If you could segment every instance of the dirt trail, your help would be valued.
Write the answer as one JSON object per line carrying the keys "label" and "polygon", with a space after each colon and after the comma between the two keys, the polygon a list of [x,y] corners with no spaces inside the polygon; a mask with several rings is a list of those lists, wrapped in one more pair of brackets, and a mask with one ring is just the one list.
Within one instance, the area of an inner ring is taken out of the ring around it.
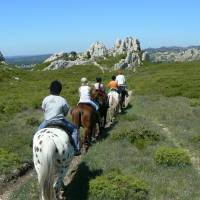
{"label": "dirt trail", "polygon": [[[36,177],[37,175],[35,171],[36,170],[30,170],[23,176],[19,177],[19,178],[8,183],[7,184],[3,189],[2,192],[2,194],[0,194],[0,200],[9,200],[11,195],[14,191],[18,189],[32,177]],[[64,180],[64,184],[67,185],[70,183],[74,176],[79,164],[81,160],[81,154],[80,156],[74,157],[74,158],[71,163],[67,174]]]}
{"label": "dirt trail", "polygon": [[0,200],[9,200],[10,195],[16,190],[23,184],[31,178],[31,177],[36,176],[36,174],[34,170],[29,170],[26,174],[20,177],[17,178],[19,179],[15,179],[5,185],[1,192],[3,193],[1,194],[0,195]]}
{"label": "dirt trail", "polygon": [[[189,149],[185,149],[188,153],[190,156],[192,164],[194,168],[198,173],[200,176],[200,157],[195,154],[195,153],[190,151]],[[172,137],[172,132],[169,130],[170,129],[162,124],[157,124],[161,127],[168,137],[169,138],[170,138],[176,147],[181,148],[182,148],[180,144],[176,141],[174,137]]]}

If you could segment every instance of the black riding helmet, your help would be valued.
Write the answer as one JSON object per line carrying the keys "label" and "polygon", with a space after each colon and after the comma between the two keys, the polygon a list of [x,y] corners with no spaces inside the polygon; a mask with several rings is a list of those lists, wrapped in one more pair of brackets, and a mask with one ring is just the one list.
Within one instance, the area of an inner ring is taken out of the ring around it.
{"label": "black riding helmet", "polygon": [[56,80],[55,80],[51,82],[50,87],[50,93],[53,95],[59,95],[62,89],[62,85],[60,81]]}
{"label": "black riding helmet", "polygon": [[110,78],[112,78],[112,80],[116,80],[116,76],[114,75]]}
{"label": "black riding helmet", "polygon": [[102,80],[102,78],[100,77],[96,77],[96,82],[100,83]]}

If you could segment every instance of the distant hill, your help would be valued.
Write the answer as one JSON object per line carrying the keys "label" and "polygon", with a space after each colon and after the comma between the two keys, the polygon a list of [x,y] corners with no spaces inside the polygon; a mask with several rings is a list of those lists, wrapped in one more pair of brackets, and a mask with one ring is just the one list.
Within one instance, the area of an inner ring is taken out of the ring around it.
{"label": "distant hill", "polygon": [[15,56],[5,57],[5,59],[6,63],[11,64],[22,65],[26,65],[37,64],[42,62],[46,59],[52,55],[50,54],[45,54],[43,55],[38,55],[22,56]]}
{"label": "distant hill", "polygon": [[179,52],[193,48],[200,50],[200,46],[192,46],[184,47],[173,46],[169,47],[165,47],[153,48],[148,48],[144,50],[150,53],[164,52],[168,51],[169,52]]}

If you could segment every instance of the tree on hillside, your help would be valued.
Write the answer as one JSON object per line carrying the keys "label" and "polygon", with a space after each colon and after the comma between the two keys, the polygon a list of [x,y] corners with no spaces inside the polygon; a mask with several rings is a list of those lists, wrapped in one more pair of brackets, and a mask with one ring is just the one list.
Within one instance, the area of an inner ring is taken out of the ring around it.
{"label": "tree on hillside", "polygon": [[77,59],[77,53],[75,51],[71,51],[70,54],[69,58],[70,56],[70,60],[74,61],[75,60]]}

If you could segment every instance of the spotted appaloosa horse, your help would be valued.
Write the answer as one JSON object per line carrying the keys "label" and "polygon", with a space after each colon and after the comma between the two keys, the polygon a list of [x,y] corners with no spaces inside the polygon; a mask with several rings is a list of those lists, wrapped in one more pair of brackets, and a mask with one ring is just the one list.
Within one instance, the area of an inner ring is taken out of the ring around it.
{"label": "spotted appaloosa horse", "polygon": [[64,131],[60,129],[56,128],[46,128],[42,129],[35,133],[33,140],[33,158],[34,164],[38,177],[39,186],[40,190],[40,198],[43,200],[55,200],[59,198],[61,188],[63,184],[64,176],[65,176],[70,163],[73,160],[74,150],[70,142],[68,134]]}

